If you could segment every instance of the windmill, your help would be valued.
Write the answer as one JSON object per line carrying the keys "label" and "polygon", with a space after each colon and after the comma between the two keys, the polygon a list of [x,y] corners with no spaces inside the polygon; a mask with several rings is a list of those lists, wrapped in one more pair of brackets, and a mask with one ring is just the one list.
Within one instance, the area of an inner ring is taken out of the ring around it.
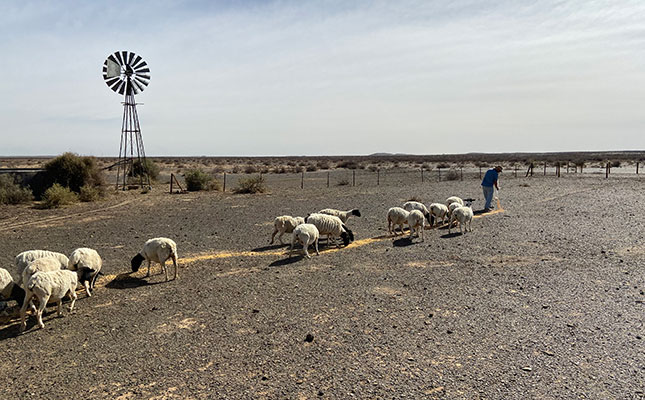
{"label": "windmill", "polygon": [[[139,56],[132,52],[124,51],[117,51],[107,57],[103,65],[103,77],[107,85],[115,92],[124,96],[124,108],[119,156],[116,164],[117,168],[116,189],[122,188],[124,190],[129,186],[150,187],[150,178],[148,173],[144,147],[134,95],[142,92],[149,83],[150,77],[150,71],[145,61]],[[128,176],[138,177],[138,185],[134,182],[128,182]]]}

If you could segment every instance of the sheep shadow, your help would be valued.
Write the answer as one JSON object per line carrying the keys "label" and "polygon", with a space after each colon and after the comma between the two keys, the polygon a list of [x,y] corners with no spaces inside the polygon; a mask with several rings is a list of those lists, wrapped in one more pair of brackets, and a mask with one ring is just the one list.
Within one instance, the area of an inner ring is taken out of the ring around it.
{"label": "sheep shadow", "polygon": [[464,235],[457,230],[456,232],[451,233],[447,233],[443,235],[440,236],[440,238],[444,239],[453,238],[459,236],[460,236]]}
{"label": "sheep shadow", "polygon": [[301,260],[305,258],[304,255],[298,254],[297,255],[277,260],[268,265],[270,266],[268,267],[276,267],[288,265],[296,263]]}
{"label": "sheep shadow", "polygon": [[393,246],[398,247],[405,247],[417,244],[408,236],[393,240]]}
{"label": "sheep shadow", "polygon": [[[49,310],[45,309],[42,316],[45,324],[45,328],[39,328],[35,314],[28,312],[26,320],[26,327],[24,332],[20,332],[20,315],[13,315],[0,319],[0,324],[4,325],[0,330],[0,341],[5,339],[14,338],[44,329],[48,329],[48,323],[55,319],[66,317],[69,312],[64,306],[63,316],[57,316],[57,308]],[[64,305],[68,301],[63,301]]]}
{"label": "sheep shadow", "polygon": [[136,288],[144,286],[157,285],[157,284],[166,283],[166,281],[154,282],[150,282],[143,278],[134,277],[127,273],[117,275],[113,280],[112,280],[105,285],[106,288],[115,289],[129,289]]}
{"label": "sheep shadow", "polygon": [[285,244],[277,244],[264,246],[255,248],[250,251],[257,252],[261,252],[266,251],[279,249],[290,245],[287,243],[283,243]]}

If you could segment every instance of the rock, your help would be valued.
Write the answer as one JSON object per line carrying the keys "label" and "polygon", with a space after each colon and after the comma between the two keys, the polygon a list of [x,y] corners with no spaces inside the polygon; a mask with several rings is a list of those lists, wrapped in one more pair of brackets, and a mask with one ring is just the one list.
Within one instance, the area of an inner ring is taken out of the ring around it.
{"label": "rock", "polygon": [[528,372],[532,371],[532,368],[527,366],[520,368],[524,371],[530,371]]}
{"label": "rock", "polygon": [[309,343],[313,342],[314,338],[314,337],[311,333],[307,334],[304,340],[304,341]]}

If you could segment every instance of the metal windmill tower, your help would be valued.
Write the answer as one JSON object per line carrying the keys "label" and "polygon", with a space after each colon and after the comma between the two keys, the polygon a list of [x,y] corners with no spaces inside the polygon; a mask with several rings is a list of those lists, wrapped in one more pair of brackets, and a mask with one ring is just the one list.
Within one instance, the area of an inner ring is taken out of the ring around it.
{"label": "metal windmill tower", "polygon": [[133,52],[123,51],[117,51],[107,57],[103,65],[103,77],[106,83],[114,92],[125,96],[123,104],[124,108],[119,155],[117,166],[116,188],[125,190],[129,186],[150,187],[150,179],[140,127],[134,95],[142,92],[149,83],[150,77],[150,70],[144,60]]}

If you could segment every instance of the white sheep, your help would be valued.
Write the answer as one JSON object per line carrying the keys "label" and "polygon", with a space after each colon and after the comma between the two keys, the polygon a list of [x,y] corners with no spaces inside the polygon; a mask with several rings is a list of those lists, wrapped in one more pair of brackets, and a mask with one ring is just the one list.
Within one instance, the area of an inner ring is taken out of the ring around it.
{"label": "white sheep", "polygon": [[[397,235],[396,231],[396,227],[393,225],[398,225],[403,235],[403,225],[407,224],[407,220],[409,212],[404,209],[400,207],[393,207],[388,210],[387,216],[388,226],[388,233],[391,235],[393,232],[395,236]],[[394,232],[392,229],[394,226]]]}
{"label": "white sheep", "polygon": [[19,306],[21,306],[24,298],[24,292],[22,288],[14,282],[14,280],[10,273],[6,269],[0,268],[0,296],[4,301],[12,300],[16,300]]}
{"label": "white sheep", "polygon": [[415,231],[417,232],[417,236],[421,238],[421,241],[424,241],[424,234],[426,218],[422,212],[418,210],[411,210],[407,218],[407,221],[410,228],[410,235],[409,237],[411,240]]}
{"label": "white sheep", "polygon": [[459,203],[460,205],[464,205],[464,201],[459,197],[455,196],[450,196],[452,197],[447,198],[445,203],[448,207],[453,203]]}
{"label": "white sheep", "polygon": [[454,202],[450,204],[448,208],[448,215],[449,219],[453,212],[456,208],[463,207],[463,205],[457,202]]}
{"label": "white sheep", "polygon": [[89,248],[76,248],[70,255],[67,268],[72,271],[76,271],[80,282],[85,288],[87,295],[91,296],[90,288],[94,289],[96,281],[102,266],[102,259],[96,250]]}
{"label": "white sheep", "polygon": [[175,270],[174,279],[178,279],[177,252],[177,247],[175,242],[168,238],[154,238],[146,241],[141,252],[134,256],[131,262],[132,271],[135,272],[139,270],[141,264],[144,260],[148,260],[148,271],[146,277],[150,277],[150,270],[151,262],[156,262],[160,264],[165,273],[166,281],[169,281],[168,272],[165,265],[165,261],[172,259]]}
{"label": "white sheep", "polygon": [[464,234],[463,230],[472,232],[472,227],[473,211],[470,206],[463,206],[455,209],[452,213],[451,218],[449,224],[449,233],[453,221],[459,222],[460,233]]}
{"label": "white sheep", "polygon": [[353,233],[345,224],[343,224],[339,217],[325,214],[314,213],[309,215],[305,218],[305,222],[311,224],[315,225],[319,232],[319,235],[327,235],[328,241],[339,237],[342,239],[345,246],[346,246],[355,239]]}
{"label": "white sheep", "polygon": [[[48,272],[60,270],[62,269],[60,263],[58,259],[54,257],[45,257],[36,259],[30,262],[27,266],[22,272],[21,277],[21,283],[22,281],[25,285],[33,275],[38,272]],[[36,308],[31,300],[30,300],[29,305],[32,311],[36,312]]]}
{"label": "white sheep", "polygon": [[409,212],[416,210],[421,211],[422,213],[426,218],[428,223],[432,222],[431,221],[431,215],[428,209],[423,203],[415,201],[409,201],[405,203],[404,202],[403,209],[404,209]]}
{"label": "white sheep", "polygon": [[273,244],[275,235],[280,232],[278,238],[281,244],[283,244],[282,237],[284,233],[292,233],[296,226],[304,223],[304,218],[300,217],[294,217],[286,215],[275,217],[274,224],[274,230],[271,236],[271,239],[269,244]]}
{"label": "white sheep", "polygon": [[442,225],[448,217],[449,211],[448,207],[446,205],[439,203],[431,203],[429,208],[431,215],[431,224],[430,222],[431,227],[435,225],[434,221],[436,218],[437,222],[440,218]]}
{"label": "white sheep", "polygon": [[339,217],[343,223],[346,223],[348,219],[352,216],[362,217],[361,216],[361,212],[357,209],[353,209],[346,211],[337,210],[337,209],[326,208],[326,209],[321,210],[317,213],[331,215]]}
{"label": "white sheep", "polygon": [[33,297],[37,298],[39,302],[39,307],[37,311],[37,315],[38,325],[43,328],[42,314],[49,300],[56,300],[58,303],[58,316],[62,315],[62,300],[68,293],[72,300],[69,309],[72,312],[77,296],[75,291],[78,284],[78,278],[75,272],[67,270],[58,270],[46,272],[36,272],[25,284],[25,297],[23,305],[20,311],[21,318],[20,331],[22,332],[26,327],[26,310]]}
{"label": "white sheep", "polygon": [[316,254],[319,255],[318,243],[319,237],[319,232],[315,225],[307,223],[296,226],[293,232],[291,245],[289,253],[289,257],[290,257],[295,244],[298,241],[303,244],[303,248],[306,258],[311,258],[308,252],[309,245],[314,244],[315,246]]}
{"label": "white sheep", "polygon": [[53,257],[59,260],[61,266],[60,269],[64,269],[67,268],[68,262],[67,256],[61,253],[44,250],[29,250],[19,253],[15,258],[15,271],[16,275],[15,277],[17,285],[23,286],[22,275],[23,270],[25,269],[30,262],[36,259],[46,257]]}

